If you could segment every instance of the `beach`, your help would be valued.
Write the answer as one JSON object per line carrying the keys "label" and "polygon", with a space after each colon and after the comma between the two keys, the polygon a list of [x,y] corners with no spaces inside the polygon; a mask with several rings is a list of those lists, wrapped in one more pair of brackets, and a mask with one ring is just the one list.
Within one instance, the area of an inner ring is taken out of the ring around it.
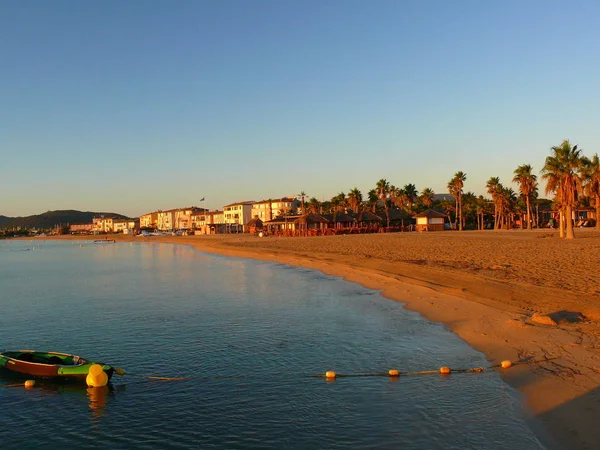
{"label": "beach", "polygon": [[[107,235],[109,240],[138,242],[162,242],[191,245],[198,250],[229,256],[265,260],[318,270],[379,291],[386,297],[400,302],[429,319],[441,323],[487,357],[492,365],[506,360],[523,362],[508,369],[497,369],[504,380],[523,394],[524,402],[531,414],[530,424],[544,442],[556,441],[559,448],[588,449],[600,447],[600,432],[596,423],[600,410],[600,231],[586,229],[577,231],[577,240],[559,240],[557,231],[538,230],[402,233],[295,238],[259,237],[243,234],[200,236],[157,236]],[[104,236],[56,236],[59,240],[103,239]],[[440,365],[452,367],[452,361],[440,361]]]}

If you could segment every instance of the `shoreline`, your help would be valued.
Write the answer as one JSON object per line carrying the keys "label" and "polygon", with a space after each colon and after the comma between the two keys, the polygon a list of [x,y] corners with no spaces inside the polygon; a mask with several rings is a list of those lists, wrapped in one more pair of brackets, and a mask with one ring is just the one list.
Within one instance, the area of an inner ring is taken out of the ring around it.
{"label": "shoreline", "polygon": [[[204,252],[273,262],[317,270],[378,291],[386,298],[402,302],[407,309],[418,312],[426,319],[441,323],[475,349],[483,353],[491,364],[499,364],[502,360],[521,361],[533,359],[555,358],[542,364],[518,365],[506,370],[496,369],[503,380],[521,393],[530,417],[526,417],[531,428],[546,447],[582,449],[600,447],[600,432],[594,419],[600,415],[600,294],[588,289],[596,283],[593,272],[598,266],[576,268],[581,253],[589,250],[596,259],[600,245],[600,232],[579,233],[584,239],[560,242],[547,229],[534,232],[446,232],[423,234],[358,235],[304,238],[259,238],[245,234],[236,235],[135,237],[131,235],[110,235],[105,237],[121,242],[148,242],[184,244]],[[566,281],[551,272],[531,283],[506,273],[513,266],[519,269],[518,254],[525,253],[523,260],[542,258],[541,266],[533,270],[540,272],[548,257],[554,262],[556,254],[544,255],[546,247],[565,249],[568,245],[572,251],[554,269],[559,271],[568,266],[579,274]],[[494,260],[489,269],[471,270],[483,261],[506,250],[511,264],[500,264]],[[534,312],[549,314],[560,320],[553,326],[536,324],[530,320]],[[51,236],[39,239],[96,240],[105,236]],[[582,313],[588,320],[569,323],[575,312]],[[424,259],[410,259],[416,248]],[[459,244],[472,245],[475,250],[467,248],[461,252]],[[441,252],[449,253],[442,258],[435,257]],[[456,264],[470,258],[469,264]],[[445,267],[441,262],[454,262]]]}

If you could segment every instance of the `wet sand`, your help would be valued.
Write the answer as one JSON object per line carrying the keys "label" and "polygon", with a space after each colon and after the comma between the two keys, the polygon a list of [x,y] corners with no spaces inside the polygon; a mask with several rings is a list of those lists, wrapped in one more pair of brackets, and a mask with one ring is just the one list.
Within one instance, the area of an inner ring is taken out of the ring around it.
{"label": "wet sand", "polygon": [[[569,241],[559,239],[557,233],[547,230],[376,234],[297,238],[258,237],[246,235],[136,237],[127,235],[109,235],[110,240],[140,242],[165,242],[191,245],[198,250],[232,256],[266,260],[315,269],[381,291],[384,296],[405,303],[407,308],[418,312],[428,319],[442,323],[476,349],[485,354],[492,365],[504,360],[523,361],[549,359],[542,363],[520,365],[498,370],[505,381],[520,391],[531,414],[532,427],[550,448],[555,441],[559,448],[582,449],[600,448],[600,428],[597,424],[600,406],[600,231],[576,229],[577,239]],[[534,313],[547,315],[555,321],[555,325],[540,324],[531,320]],[[84,239],[76,236],[60,236],[64,239]],[[452,366],[452,361],[440,361],[440,365]],[[99,235],[84,238],[98,239]]]}

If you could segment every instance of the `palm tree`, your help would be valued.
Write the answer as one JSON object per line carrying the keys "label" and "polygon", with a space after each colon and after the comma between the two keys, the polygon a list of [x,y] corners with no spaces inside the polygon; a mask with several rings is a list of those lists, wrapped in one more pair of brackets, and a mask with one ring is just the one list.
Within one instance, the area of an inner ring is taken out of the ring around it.
{"label": "palm tree", "polygon": [[425,206],[430,209],[433,204],[433,201],[435,193],[432,189],[427,187],[423,189],[419,198],[420,202]]}
{"label": "palm tree", "polygon": [[600,163],[598,154],[595,154],[589,161],[588,159],[584,170],[585,192],[590,198],[593,197],[595,202],[596,218],[596,229],[600,230]]}
{"label": "palm tree", "polygon": [[362,203],[362,195],[361,191],[357,188],[355,186],[348,194],[348,201],[349,205],[353,212],[357,213],[361,211],[359,211],[359,207]]}
{"label": "palm tree", "polygon": [[[316,214],[320,213],[321,209],[321,203],[314,197],[312,197],[308,202],[308,208],[312,213]],[[305,214],[304,210],[302,214]]]}
{"label": "palm tree", "polygon": [[453,178],[449,181],[448,186],[449,190],[454,194],[456,203],[457,210],[457,214],[456,214],[459,225],[459,230],[463,230],[462,203],[463,191],[464,183],[466,180],[466,175],[463,171],[459,171],[455,173]]}
{"label": "palm tree", "polygon": [[531,200],[533,192],[537,185],[537,176],[532,173],[532,166],[528,164],[524,164],[517,167],[517,168],[514,172],[513,182],[518,183],[521,194],[524,198],[526,203],[527,217],[527,229],[532,230],[531,209]]}
{"label": "palm tree", "polygon": [[378,197],[376,189],[372,189],[368,191],[368,204],[371,208],[373,213],[377,213],[377,205],[379,201],[379,197]]}
{"label": "palm tree", "polygon": [[508,228],[512,228],[513,220],[513,211],[517,198],[516,194],[512,188],[508,188],[502,187],[497,194],[498,198],[499,216],[502,225],[504,225]]}
{"label": "palm tree", "polygon": [[403,189],[404,194],[406,199],[406,205],[409,211],[410,210],[411,210],[418,197],[418,192],[415,185],[413,184],[406,184]]}
{"label": "palm tree", "polygon": [[301,200],[302,214],[306,213],[305,212],[305,199],[307,196],[307,194],[303,191],[301,191],[296,197],[300,198]]}
{"label": "palm tree", "polygon": [[390,185],[386,179],[380,179],[376,185],[376,190],[379,201],[380,199],[384,204],[387,220],[387,226],[389,229],[390,223],[390,219],[388,201],[387,201],[390,190]]}
{"label": "palm tree", "polygon": [[[582,156],[576,145],[573,148],[568,140],[564,140],[560,146],[552,147],[551,150],[553,152],[551,156],[546,157],[545,164],[542,170],[542,177],[546,182],[546,193],[556,193],[556,198],[561,207],[560,209],[562,217],[566,219],[566,239],[572,239],[575,237],[573,228],[572,213],[572,209],[576,204],[578,194],[582,193],[582,174],[585,170],[585,160]],[[560,235],[563,236],[561,223],[560,230]]]}
{"label": "palm tree", "polygon": [[274,199],[270,198],[266,200],[268,202],[269,206],[269,220],[273,220],[273,208],[272,206],[273,200]]}
{"label": "palm tree", "polygon": [[503,188],[501,183],[499,177],[491,177],[488,181],[486,185],[487,191],[491,196],[494,203],[494,229],[499,229],[499,217],[498,198],[498,194]]}

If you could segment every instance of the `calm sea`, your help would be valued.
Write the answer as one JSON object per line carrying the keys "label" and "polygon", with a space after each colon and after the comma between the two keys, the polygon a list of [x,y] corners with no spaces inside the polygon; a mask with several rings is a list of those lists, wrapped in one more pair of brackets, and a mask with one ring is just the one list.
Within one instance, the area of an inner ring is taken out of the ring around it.
{"label": "calm sea", "polygon": [[[35,349],[71,353],[124,368],[132,375],[115,376],[108,390],[39,382],[30,390],[18,387],[0,388],[1,449],[64,448],[227,448],[362,449],[393,448],[436,449],[533,449],[542,447],[524,422],[516,394],[494,372],[406,377],[394,381],[386,377],[341,378],[331,382],[309,376],[331,370],[341,373],[382,373],[391,368],[413,371],[435,369],[443,365],[464,368],[488,365],[485,358],[439,324],[433,323],[372,291],[318,272],[269,263],[207,255],[182,245],[154,244],[100,244],[59,241],[0,241],[0,350]],[[181,381],[155,381],[137,375],[189,378]],[[16,381],[3,375],[0,382],[3,387]]]}

